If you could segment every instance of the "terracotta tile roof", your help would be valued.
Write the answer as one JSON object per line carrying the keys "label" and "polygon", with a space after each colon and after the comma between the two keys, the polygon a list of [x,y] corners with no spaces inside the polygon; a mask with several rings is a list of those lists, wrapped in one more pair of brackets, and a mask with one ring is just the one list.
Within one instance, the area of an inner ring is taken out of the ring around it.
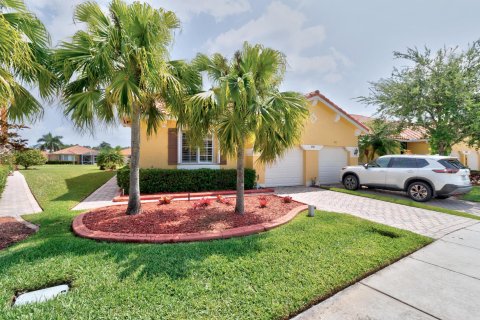
{"label": "terracotta tile roof", "polygon": [[121,150],[120,153],[124,156],[131,156],[131,148],[125,148]]}
{"label": "terracotta tile roof", "polygon": [[[426,140],[427,138],[427,132],[425,128],[421,127],[411,127],[403,129],[397,136],[394,137],[394,138],[401,141],[407,141]],[[357,121],[361,122],[366,125],[368,125],[368,121],[369,122],[375,119],[372,117],[362,115],[352,114],[351,116],[357,120]]]}
{"label": "terracotta tile roof", "polygon": [[87,154],[92,155],[97,155],[98,151],[93,149],[87,148],[79,145],[75,145],[52,153],[52,154],[65,155],[83,155]]}
{"label": "terracotta tile roof", "polygon": [[369,131],[369,128],[359,121],[353,117],[348,113],[329,99],[325,96],[318,91],[320,90],[317,90],[306,94],[306,98],[309,99],[316,96],[323,100],[339,111],[339,112],[359,126],[365,130]]}

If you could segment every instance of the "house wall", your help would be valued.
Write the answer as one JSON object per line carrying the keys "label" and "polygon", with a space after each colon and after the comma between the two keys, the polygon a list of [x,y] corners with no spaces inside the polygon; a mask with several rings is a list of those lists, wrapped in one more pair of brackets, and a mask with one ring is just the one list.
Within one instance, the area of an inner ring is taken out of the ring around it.
{"label": "house wall", "polygon": [[407,142],[407,150],[409,150],[411,154],[423,155],[427,155],[430,154],[430,148],[428,142],[424,141],[420,141],[418,142]]}
{"label": "house wall", "polygon": [[[140,168],[153,168],[176,169],[179,165],[168,165],[168,128],[176,128],[176,121],[172,120],[168,120],[164,125],[159,127],[156,134],[152,134],[151,136],[147,136],[146,124],[142,123],[141,127],[140,154]],[[225,169],[236,168],[236,163],[235,159],[227,158],[227,163],[224,165],[220,165],[220,168]],[[218,141],[214,140],[214,162],[218,162]]]}

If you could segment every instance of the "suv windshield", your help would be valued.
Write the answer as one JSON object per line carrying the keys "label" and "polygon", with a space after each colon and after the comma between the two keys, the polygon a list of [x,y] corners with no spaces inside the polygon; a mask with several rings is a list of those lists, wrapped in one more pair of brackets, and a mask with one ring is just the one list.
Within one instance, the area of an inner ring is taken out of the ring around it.
{"label": "suv windshield", "polygon": [[441,164],[446,168],[449,169],[466,169],[466,167],[456,159],[452,158],[454,159],[444,159],[437,161]]}
{"label": "suv windshield", "polygon": [[380,167],[385,168],[383,167],[388,167],[389,161],[390,163],[390,158],[379,158],[375,160],[374,160],[369,163],[368,164],[369,167]]}

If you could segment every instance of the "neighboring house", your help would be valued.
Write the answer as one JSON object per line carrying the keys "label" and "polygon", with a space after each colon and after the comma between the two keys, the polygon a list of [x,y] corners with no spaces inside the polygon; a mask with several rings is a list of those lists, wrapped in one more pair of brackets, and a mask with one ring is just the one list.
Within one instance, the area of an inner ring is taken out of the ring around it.
{"label": "neighboring house", "polygon": [[[273,164],[267,165],[262,165],[257,161],[258,155],[253,153],[251,146],[246,148],[246,167],[255,168],[258,176],[257,183],[261,186],[280,186],[309,185],[314,181],[323,184],[338,183],[340,170],[343,166],[358,164],[358,136],[368,130],[367,128],[319,92],[315,91],[307,95],[310,114],[307,120],[299,145],[289,150]],[[198,169],[197,168],[225,169],[236,168],[236,161],[222,156],[221,151],[214,136],[204,137],[204,148],[193,148],[189,147],[186,135],[176,128],[176,121],[168,120],[160,127],[155,135],[147,137],[146,128],[142,124],[140,152],[140,168]]]}
{"label": "neighboring house", "polygon": [[131,157],[131,148],[125,148],[121,150],[120,153],[124,158],[124,162],[127,163],[130,161]]}
{"label": "neighboring house", "polygon": [[53,152],[48,154],[48,161],[67,161],[71,162],[75,164],[95,164],[97,155],[98,155],[98,151],[93,149],[87,148],[79,145],[75,145],[70,147]]}
{"label": "neighboring house", "polygon": [[[403,152],[407,154],[412,154],[425,155],[431,153],[430,146],[428,142],[428,136],[426,130],[423,128],[405,128],[395,139],[401,143]],[[478,150],[463,143],[458,143],[453,146],[451,155],[456,157],[465,165],[474,170],[480,170],[480,155]],[[373,118],[361,115],[352,114],[351,116],[368,127],[368,122],[373,121]]]}

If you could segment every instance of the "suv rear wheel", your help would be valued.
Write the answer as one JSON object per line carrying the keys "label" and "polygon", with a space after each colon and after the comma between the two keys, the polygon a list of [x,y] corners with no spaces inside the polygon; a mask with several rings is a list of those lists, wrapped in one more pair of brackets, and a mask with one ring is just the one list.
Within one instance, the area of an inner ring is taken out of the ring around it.
{"label": "suv rear wheel", "polygon": [[342,180],[344,187],[348,190],[357,190],[359,187],[359,182],[357,176],[356,176],[353,174],[346,174],[348,175],[344,176],[343,181]]}
{"label": "suv rear wheel", "polygon": [[432,197],[432,190],[430,186],[426,183],[424,182],[418,181],[410,184],[407,189],[408,196],[413,200],[419,202],[425,202],[429,201]]}

